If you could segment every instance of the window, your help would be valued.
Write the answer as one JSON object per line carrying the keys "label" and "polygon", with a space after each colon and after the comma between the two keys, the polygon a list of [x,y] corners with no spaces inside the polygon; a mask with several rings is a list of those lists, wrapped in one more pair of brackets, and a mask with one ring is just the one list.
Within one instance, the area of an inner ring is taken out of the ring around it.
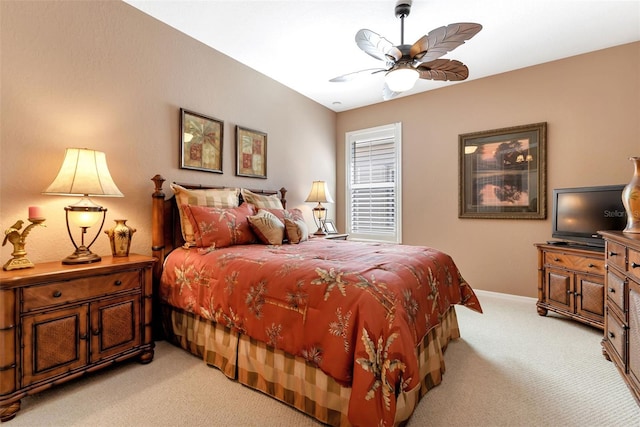
{"label": "window", "polygon": [[346,133],[346,187],[346,221],[347,231],[352,239],[369,240],[401,243],[401,123],[387,125]]}

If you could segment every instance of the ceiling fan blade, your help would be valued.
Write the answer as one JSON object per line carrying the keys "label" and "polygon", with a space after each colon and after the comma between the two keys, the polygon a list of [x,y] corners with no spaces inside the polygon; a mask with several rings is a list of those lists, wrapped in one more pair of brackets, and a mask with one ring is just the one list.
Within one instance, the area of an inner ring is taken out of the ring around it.
{"label": "ceiling fan blade", "polygon": [[469,71],[466,65],[457,60],[437,59],[437,60],[422,64],[416,68],[421,79],[447,81],[459,81],[464,80],[468,77]]}
{"label": "ceiling fan blade", "polygon": [[385,83],[383,87],[383,100],[385,101],[389,100],[393,98],[399,94],[399,92],[395,92],[391,90],[388,86],[386,82]]}
{"label": "ceiling fan blade", "polygon": [[359,48],[374,58],[384,61],[392,60],[397,61],[402,55],[400,51],[387,39],[368,29],[361,29],[356,33],[355,40]]}
{"label": "ceiling fan blade", "polygon": [[427,35],[419,39],[410,49],[410,55],[412,59],[421,62],[429,62],[437,59],[461,45],[467,40],[471,39],[474,36],[482,29],[482,25],[474,23],[454,23],[433,30]]}
{"label": "ceiling fan blade", "polygon": [[329,82],[345,82],[350,81],[366,73],[373,74],[387,70],[384,68],[373,68],[371,69],[366,69],[354,72],[349,73],[330,79]]}

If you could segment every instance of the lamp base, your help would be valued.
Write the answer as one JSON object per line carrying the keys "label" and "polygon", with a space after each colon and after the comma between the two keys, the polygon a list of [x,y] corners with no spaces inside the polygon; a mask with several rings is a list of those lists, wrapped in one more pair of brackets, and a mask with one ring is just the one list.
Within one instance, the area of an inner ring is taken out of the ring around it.
{"label": "lamp base", "polygon": [[101,261],[101,257],[98,255],[93,253],[87,248],[83,246],[79,246],[74,253],[62,260],[62,264],[81,264],[97,262]]}
{"label": "lamp base", "polygon": [[321,228],[317,228],[319,229],[313,234],[316,236],[326,236],[327,234],[328,233]]}

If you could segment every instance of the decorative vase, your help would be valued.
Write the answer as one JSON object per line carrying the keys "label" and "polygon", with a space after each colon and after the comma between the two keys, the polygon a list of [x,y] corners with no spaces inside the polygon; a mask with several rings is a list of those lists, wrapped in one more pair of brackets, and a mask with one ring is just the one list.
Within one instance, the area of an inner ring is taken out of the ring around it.
{"label": "decorative vase", "polygon": [[115,219],[116,225],[112,228],[105,231],[110,240],[112,255],[115,257],[125,257],[129,255],[130,246],[132,237],[136,230],[126,224],[127,219]]}
{"label": "decorative vase", "polygon": [[623,231],[627,233],[640,233],[640,157],[631,157],[630,159],[634,164],[634,174],[630,182],[625,187],[622,193],[622,200],[627,213],[627,226]]}

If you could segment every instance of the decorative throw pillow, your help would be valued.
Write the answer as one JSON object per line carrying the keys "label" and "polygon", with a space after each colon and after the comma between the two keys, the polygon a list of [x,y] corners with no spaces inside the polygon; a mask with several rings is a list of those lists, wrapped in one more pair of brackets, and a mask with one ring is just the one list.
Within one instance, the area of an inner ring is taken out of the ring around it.
{"label": "decorative throw pillow", "polygon": [[240,190],[244,201],[252,204],[257,208],[283,209],[282,203],[280,199],[277,195],[262,195],[254,193],[244,188]]}
{"label": "decorative throw pillow", "polygon": [[256,239],[249,225],[248,218],[256,213],[253,206],[244,202],[240,207],[226,209],[222,208],[189,205],[185,205],[185,210],[194,232],[195,245],[199,247],[211,247],[220,248],[235,245],[255,243]]}
{"label": "decorative throw pillow", "polygon": [[309,232],[308,227],[305,221],[301,219],[296,219],[284,218],[285,226],[287,235],[289,242],[296,244],[308,240]]}
{"label": "decorative throw pillow", "polygon": [[283,209],[265,208],[263,209],[273,214],[284,224],[285,217],[294,220],[303,220],[304,218],[301,210],[296,208],[290,209]]}
{"label": "decorative throw pillow", "polygon": [[239,203],[239,189],[187,189],[177,184],[173,183],[169,185],[174,192],[177,204],[179,208],[179,213],[183,238],[188,245],[193,245],[195,241],[194,232],[184,207],[185,205],[214,207],[221,208],[231,208],[238,207]]}
{"label": "decorative throw pillow", "polygon": [[257,215],[251,216],[248,219],[252,229],[261,241],[266,244],[277,245],[281,245],[283,241],[285,226],[275,215],[265,210],[260,209]]}

